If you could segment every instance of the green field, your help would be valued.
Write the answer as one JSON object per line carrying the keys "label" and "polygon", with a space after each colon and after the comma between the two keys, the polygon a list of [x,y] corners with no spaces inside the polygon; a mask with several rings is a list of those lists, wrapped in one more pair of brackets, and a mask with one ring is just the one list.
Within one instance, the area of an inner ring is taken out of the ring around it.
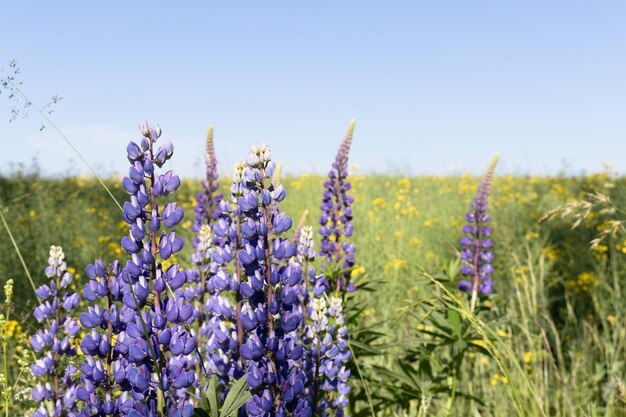
{"label": "green field", "polygon": [[[366,305],[359,315],[362,326],[373,325],[384,335],[376,342],[384,345],[383,355],[357,358],[367,383],[354,376],[355,393],[360,397],[352,404],[354,415],[369,415],[370,406],[363,395],[366,383],[373,407],[378,415],[527,416],[626,416],[626,353],[624,349],[626,306],[621,292],[626,290],[626,238],[614,221],[625,217],[618,209],[626,197],[626,180],[603,174],[580,178],[496,176],[490,202],[493,225],[495,294],[481,300],[480,322],[471,321],[463,313],[463,307],[455,306],[470,337],[466,358],[458,370],[441,383],[454,387],[454,393],[440,391],[425,378],[389,376],[382,369],[401,371],[398,360],[419,362],[437,335],[429,319],[455,305],[455,299],[467,302],[456,289],[459,274],[458,249],[464,217],[480,180],[471,176],[442,177],[426,176],[408,178],[352,173],[357,268],[352,273],[357,282],[366,283],[374,291],[357,291],[353,302]],[[68,264],[75,269],[77,290],[85,283],[85,266],[97,257],[109,261],[123,256],[119,243],[128,226],[121,223],[120,211],[94,178],[45,179],[35,174],[17,174],[0,180],[0,202],[3,214],[36,285],[43,283],[48,250],[52,244],[63,246]],[[12,277],[15,281],[15,304],[8,339],[17,344],[37,328],[31,312],[35,301],[32,288],[5,227],[0,240],[0,284]],[[282,179],[288,195],[281,207],[297,222],[305,209],[311,210],[307,222],[317,227],[323,177],[303,175]],[[594,205],[578,227],[573,230],[574,216],[557,217],[541,224],[537,221],[549,210],[597,192],[611,197],[610,204]],[[185,180],[175,199],[185,208],[184,233],[187,245],[177,261],[188,266],[194,197],[200,188],[199,181]],[[439,347],[426,358],[434,369],[446,360],[448,346]],[[117,178],[106,181],[121,202],[126,197]],[[605,239],[591,250],[590,242],[605,231]],[[439,287],[422,270],[438,280]]]}

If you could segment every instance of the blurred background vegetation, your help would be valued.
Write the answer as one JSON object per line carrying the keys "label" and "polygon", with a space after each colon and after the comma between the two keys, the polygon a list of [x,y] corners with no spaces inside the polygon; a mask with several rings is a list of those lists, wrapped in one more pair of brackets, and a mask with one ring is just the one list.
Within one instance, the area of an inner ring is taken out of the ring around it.
{"label": "blurred background vegetation", "polygon": [[[626,237],[614,227],[621,214],[617,209],[594,210],[582,204],[581,226],[571,229],[575,218],[557,216],[540,224],[539,219],[552,208],[589,198],[594,193],[607,196],[614,207],[624,207],[626,180],[607,172],[584,177],[538,177],[496,176],[489,207],[493,218],[495,250],[495,294],[481,301],[481,318],[489,331],[476,334],[479,327],[470,323],[463,336],[466,358],[455,377],[447,373],[444,379],[455,378],[456,401],[449,403],[451,381],[438,381],[448,387],[445,396],[429,376],[427,385],[419,382],[423,360],[431,370],[441,366],[442,358],[428,350],[438,336],[430,319],[447,310],[461,294],[455,289],[458,278],[458,249],[464,217],[480,180],[467,174],[452,177],[360,175],[357,167],[353,167],[354,223],[358,266],[352,273],[356,281],[371,287],[375,291],[357,291],[354,298],[365,307],[358,312],[358,326],[377,325],[385,352],[361,360],[362,371],[371,388],[371,404],[379,415],[552,415],[561,416],[624,415],[626,357],[624,352],[626,307],[623,301],[626,266]],[[74,284],[80,290],[85,282],[85,266],[96,258],[123,259],[119,241],[126,229],[117,207],[96,180],[88,177],[46,178],[30,168],[0,177],[0,206],[37,286],[44,282],[43,270],[50,245],[61,245],[77,278]],[[0,240],[0,285],[10,278],[15,280],[15,314],[22,321],[17,333],[32,332],[33,291],[5,229]],[[282,207],[297,221],[305,209],[310,209],[309,224],[316,224],[324,176],[304,175],[283,177],[288,196]],[[188,266],[194,198],[200,187],[198,180],[185,180],[176,197],[187,213],[181,226],[188,245],[176,261]],[[371,413],[369,404],[356,388],[357,401],[352,405],[354,415]],[[119,177],[105,180],[119,201],[126,199]],[[400,374],[418,362],[421,370],[407,373],[409,380],[402,382]],[[441,284],[441,288],[422,274],[421,269],[429,272]],[[606,237],[592,248],[589,243],[600,234]],[[488,352],[491,346],[500,353],[498,361]],[[383,369],[401,373],[387,375]]]}

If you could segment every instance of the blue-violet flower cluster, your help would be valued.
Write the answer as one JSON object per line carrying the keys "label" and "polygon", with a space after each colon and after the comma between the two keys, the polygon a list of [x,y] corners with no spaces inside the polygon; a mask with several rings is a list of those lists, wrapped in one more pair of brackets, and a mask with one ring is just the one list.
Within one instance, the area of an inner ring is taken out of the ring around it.
{"label": "blue-violet flower cluster", "polygon": [[[246,219],[241,228],[242,249],[237,253],[244,270],[245,278],[241,283],[240,290],[245,300],[240,319],[247,338],[240,349],[241,357],[245,360],[248,385],[256,391],[246,405],[247,413],[252,416],[278,416],[293,415],[307,417],[311,415],[311,404],[302,394],[307,383],[306,374],[302,366],[304,350],[297,333],[302,321],[302,315],[297,307],[299,300],[297,289],[303,278],[302,270],[295,260],[296,246],[282,235],[293,226],[291,219],[278,209],[278,203],[285,199],[286,193],[282,185],[270,182],[275,166],[271,159],[270,148],[263,146],[253,146],[242,175],[243,196],[239,198],[238,205]],[[270,207],[275,207],[274,211],[270,212]]]}
{"label": "blue-violet flower cluster", "polygon": [[[348,159],[354,128],[354,120],[353,120],[341,145],[324,186],[320,220],[321,248],[320,254],[326,261],[326,269],[345,270],[354,266],[355,248],[353,243],[344,239],[351,237],[353,232],[352,217],[352,206],[353,198],[347,193],[351,188],[351,184],[348,180]],[[332,293],[342,290],[352,292],[357,288],[350,281],[350,272],[338,274],[335,280],[329,280],[327,284]]]}
{"label": "blue-violet flower cluster", "polygon": [[120,319],[125,323],[128,347],[128,366],[119,372],[120,380],[128,382],[133,402],[130,407],[120,410],[123,415],[151,416],[161,412],[165,415],[190,417],[193,413],[193,406],[186,398],[176,394],[192,386],[195,380],[195,372],[187,366],[187,361],[175,359],[189,355],[196,350],[196,339],[183,328],[193,317],[193,306],[174,294],[189,280],[189,273],[180,269],[179,264],[173,264],[164,270],[161,262],[180,252],[183,246],[183,239],[172,229],[180,223],[184,216],[183,210],[174,202],[167,202],[160,211],[157,200],[175,192],[180,184],[179,178],[170,171],[160,174],[156,173],[155,166],[161,168],[174,152],[171,141],[155,149],[156,140],[162,135],[160,127],[151,128],[145,121],[140,127],[142,138],[139,144],[131,141],[127,147],[128,159],[131,165],[128,177],[123,178],[123,185],[130,198],[123,206],[123,218],[129,226],[129,235],[122,238],[121,245],[130,257],[122,271],[119,279],[122,302],[127,309]]}
{"label": "blue-violet flower cluster", "polygon": [[460,242],[462,247],[461,256],[463,263],[461,267],[461,274],[471,279],[459,281],[458,288],[463,292],[472,292],[471,308],[473,312],[477,293],[488,294],[493,293],[493,282],[491,276],[494,270],[491,264],[494,258],[492,250],[493,242],[489,237],[493,229],[489,224],[490,218],[488,211],[488,200],[494,172],[498,158],[496,155],[481,182],[469,210],[466,214],[467,224],[462,228],[465,235]]}
{"label": "blue-violet flower cluster", "polygon": [[72,340],[78,333],[79,327],[75,319],[71,317],[71,312],[78,305],[79,295],[71,292],[68,288],[73,279],[72,275],[67,269],[64,252],[60,246],[52,246],[49,253],[48,266],[45,270],[46,277],[50,280],[48,284],[41,285],[36,291],[36,295],[41,303],[34,311],[34,317],[44,326],[31,338],[31,344],[38,357],[30,369],[39,382],[31,393],[38,406],[32,417],[49,417],[76,416],[77,410],[76,397],[78,369],[68,360],[76,355],[76,347],[72,345]]}

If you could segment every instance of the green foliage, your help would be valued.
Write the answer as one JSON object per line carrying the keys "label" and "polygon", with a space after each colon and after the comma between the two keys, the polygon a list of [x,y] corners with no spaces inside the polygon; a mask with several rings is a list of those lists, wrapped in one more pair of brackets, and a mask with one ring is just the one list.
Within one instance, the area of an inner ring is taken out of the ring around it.
{"label": "green foliage", "polygon": [[218,377],[214,375],[209,381],[209,385],[204,398],[205,408],[196,408],[194,411],[194,417],[231,417],[236,415],[240,408],[244,406],[251,397],[251,392],[248,388],[245,376],[236,381],[230,389],[223,402],[220,407],[220,385],[218,381]]}

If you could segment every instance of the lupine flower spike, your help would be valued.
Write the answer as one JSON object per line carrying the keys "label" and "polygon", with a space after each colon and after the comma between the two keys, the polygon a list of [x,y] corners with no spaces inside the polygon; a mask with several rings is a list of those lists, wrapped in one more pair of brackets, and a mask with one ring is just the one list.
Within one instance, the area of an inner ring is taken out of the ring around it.
{"label": "lupine flower spike", "polygon": [[248,385],[255,393],[245,406],[249,416],[279,416],[292,415],[306,417],[311,416],[311,403],[302,395],[308,382],[302,364],[304,350],[296,332],[302,322],[302,316],[298,307],[299,299],[297,290],[303,279],[302,271],[295,258],[297,246],[282,235],[292,226],[292,220],[277,208],[286,195],[284,188],[271,182],[275,166],[271,160],[269,146],[252,146],[242,177],[243,195],[239,198],[238,205],[246,220],[242,225],[242,249],[237,253],[244,270],[245,282],[242,278],[240,290],[244,298],[241,321],[247,339],[239,350],[245,362]]}
{"label": "lupine flower spike", "polygon": [[179,265],[174,263],[165,270],[161,262],[169,259],[181,251],[184,243],[174,229],[182,220],[185,212],[174,202],[169,202],[160,209],[157,200],[175,192],[181,184],[179,178],[170,171],[158,175],[154,166],[161,168],[173,153],[173,145],[169,141],[156,149],[156,141],[162,135],[159,126],[152,128],[145,121],[140,127],[142,138],[139,144],[131,141],[127,148],[130,163],[129,176],[123,179],[123,185],[130,198],[124,204],[123,216],[129,227],[129,235],[123,238],[121,244],[130,257],[120,275],[120,284],[123,303],[128,309],[121,319],[126,325],[127,342],[129,347],[128,366],[119,373],[121,380],[127,382],[132,395],[127,406],[120,410],[122,415],[137,416],[161,413],[171,416],[192,416],[193,406],[182,393],[191,387],[195,380],[195,371],[189,367],[185,358],[196,350],[196,339],[184,329],[184,325],[192,320],[193,307],[181,297],[174,297],[175,292],[190,280],[190,273],[181,270]]}
{"label": "lupine flower spike", "polygon": [[[305,266],[304,270],[313,288],[314,297],[309,307],[304,310],[310,312],[311,323],[305,327],[301,338],[306,351],[304,355],[303,364],[310,383],[307,389],[317,415],[324,416],[346,416],[347,396],[351,390],[348,381],[351,372],[345,368],[350,357],[348,343],[348,330],[343,318],[342,297],[330,296],[330,306],[328,306],[324,274],[317,275],[315,268],[312,264],[317,256],[314,249],[313,232],[311,226],[302,226],[299,233],[298,258]],[[309,301],[308,295],[304,301],[308,307]]]}
{"label": "lupine flower spike", "polygon": [[[211,251],[213,244],[220,244],[220,239],[214,236],[212,228],[221,214],[220,205],[223,196],[217,192],[219,185],[219,176],[213,140],[213,126],[208,127],[205,154],[206,173],[205,178],[201,183],[203,190],[196,195],[195,216],[192,228],[196,235],[192,243],[194,251],[191,257],[191,261],[195,268],[192,278],[193,284],[186,288],[183,296],[188,302],[193,302],[194,308],[194,320],[198,325],[198,331],[196,337],[196,343],[198,348],[203,351],[205,338],[207,330],[207,314],[205,306],[210,295],[207,289],[208,277],[211,261]],[[196,378],[196,386],[200,383],[199,378],[209,364],[195,354],[190,361],[195,362]]]}
{"label": "lupine flower spike", "polygon": [[119,278],[122,268],[118,262],[114,261],[106,268],[103,260],[97,260],[92,264],[88,265],[87,272],[89,279],[83,290],[83,298],[95,305],[88,307],[88,311],[80,314],[80,322],[83,327],[90,330],[83,338],[80,346],[85,359],[81,367],[81,385],[77,391],[77,397],[86,404],[80,412],[85,416],[110,416],[122,414],[122,409],[130,405],[127,392],[117,398],[116,391],[126,391],[130,385],[125,378],[129,363],[128,356],[132,350],[126,332],[126,324],[121,318],[135,313],[123,304],[119,307],[122,296]]}
{"label": "lupine flower spike", "polygon": [[348,383],[350,372],[346,367],[347,363],[350,358],[350,353],[348,345],[348,329],[344,323],[342,299],[338,297],[332,296],[328,304],[323,296],[313,299],[311,318],[313,320],[311,352],[314,364],[314,390],[313,397],[316,404],[317,415],[345,417],[348,404],[347,397],[351,389]]}
{"label": "lupine flower spike", "polygon": [[78,375],[78,369],[67,360],[76,355],[76,349],[71,339],[75,337],[79,330],[79,326],[70,313],[77,305],[79,301],[78,294],[71,293],[68,288],[73,279],[72,273],[68,272],[62,248],[58,246],[51,246],[49,255],[48,266],[45,270],[46,276],[50,281],[37,289],[35,294],[42,303],[34,310],[34,315],[38,322],[43,324],[43,328],[34,335],[31,340],[31,345],[39,357],[31,367],[33,374],[40,382],[32,391],[32,396],[38,406],[32,417],[49,417],[76,416],[76,379]]}
{"label": "lupine flower spike", "polygon": [[240,299],[237,277],[232,275],[229,269],[230,263],[235,262],[235,272],[240,268],[236,259],[237,235],[237,223],[232,220],[239,215],[228,202],[221,201],[219,205],[220,216],[216,219],[212,232],[212,239],[213,245],[208,248],[210,263],[208,270],[206,292],[208,296],[204,304],[204,310],[207,316],[206,320],[200,330],[200,334],[206,338],[207,366],[207,371],[209,375],[217,374],[222,384],[222,394],[227,392],[229,378],[239,379],[243,374],[239,354],[240,338],[238,332],[238,322],[237,307],[231,303],[228,293],[235,293],[233,299]]}
{"label": "lupine flower spike", "polygon": [[[217,170],[217,161],[215,153],[213,138],[213,127],[209,125],[207,136],[205,155],[206,173],[206,178],[201,182],[203,190],[196,197],[196,204],[194,209],[195,213],[195,218],[192,226],[192,230],[197,233],[200,231],[200,227],[204,224],[211,224],[212,220],[219,218],[219,204],[222,199],[222,195],[217,192],[219,187],[219,174]],[[198,238],[197,237],[193,245],[195,249]]]}
{"label": "lupine flower spike", "polygon": [[474,312],[478,293],[489,294],[493,293],[493,282],[491,276],[494,270],[491,264],[494,258],[491,249],[493,245],[492,240],[488,237],[492,232],[493,228],[489,225],[490,219],[488,212],[488,200],[494,172],[499,157],[497,154],[493,159],[479,186],[470,208],[466,215],[467,224],[462,228],[465,235],[460,242],[462,247],[461,256],[462,261],[461,274],[472,279],[472,281],[465,280],[459,281],[458,288],[462,291],[471,293],[470,310]]}
{"label": "lupine flower spike", "polygon": [[[347,192],[352,188],[348,178],[348,158],[354,130],[355,121],[352,119],[347,133],[341,145],[324,186],[324,190],[321,208],[322,213],[320,219],[320,233],[322,237],[320,254],[326,261],[325,270],[344,270],[354,267],[355,246],[347,238],[351,237],[353,232],[352,217],[352,206],[353,199]],[[353,292],[356,288],[354,284],[350,282],[350,272],[337,275],[336,279],[328,282],[329,290],[338,294],[342,291]]]}

